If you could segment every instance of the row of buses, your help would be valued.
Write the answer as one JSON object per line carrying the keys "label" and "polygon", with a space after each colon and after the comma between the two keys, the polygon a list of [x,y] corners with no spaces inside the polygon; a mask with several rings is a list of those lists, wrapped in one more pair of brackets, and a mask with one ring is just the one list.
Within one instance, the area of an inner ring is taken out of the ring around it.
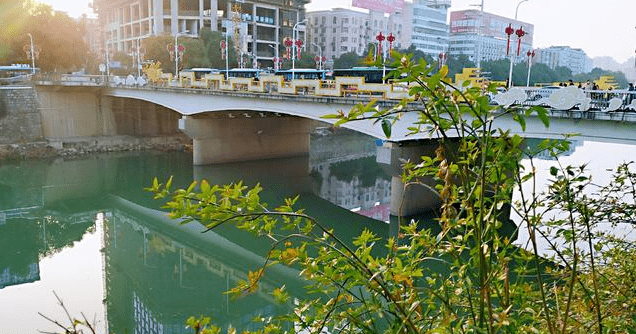
{"label": "row of buses", "polygon": [[158,84],[165,86],[174,86],[188,88],[198,88],[227,91],[240,91],[302,95],[332,96],[336,97],[353,96],[369,96],[384,99],[400,99],[408,97],[408,85],[404,83],[398,83],[385,78],[392,70],[387,68],[365,67],[355,67],[348,69],[338,69],[331,71],[301,68],[297,69],[288,69],[271,72],[258,69],[226,69],[194,68],[181,71],[177,81],[173,80],[170,74],[164,74]]}

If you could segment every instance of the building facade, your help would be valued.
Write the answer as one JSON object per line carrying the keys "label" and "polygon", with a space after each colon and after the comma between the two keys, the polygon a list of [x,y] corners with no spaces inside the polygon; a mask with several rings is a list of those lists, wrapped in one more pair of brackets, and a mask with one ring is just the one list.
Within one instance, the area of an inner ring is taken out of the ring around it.
{"label": "building facade", "polygon": [[[527,51],[532,49],[534,28],[532,24],[477,10],[451,11],[450,20],[450,54],[455,57],[466,55],[472,61],[476,63],[513,57],[513,62],[523,62]],[[505,30],[509,26],[516,31],[521,28],[525,33],[520,40],[514,32],[510,37]]]}
{"label": "building facade", "polygon": [[[346,53],[352,52],[360,56],[368,52],[377,53],[377,43],[376,37],[381,32],[385,37],[391,34],[396,38],[392,44],[392,48],[406,48],[409,44],[410,28],[407,32],[408,26],[404,25],[404,14],[400,12],[389,14],[376,11],[363,12],[349,9],[337,8],[331,10],[307,12],[308,21],[307,34],[308,41],[307,46],[311,48],[311,52],[317,55],[321,54],[326,57],[327,67],[331,67],[335,59]],[[382,51],[385,55],[388,47],[388,42],[385,38]]]}
{"label": "building facade", "polygon": [[412,33],[410,43],[418,50],[436,57],[438,54],[447,52],[449,43],[449,26],[447,22],[447,17],[448,9],[451,5],[450,0],[415,0],[412,4],[411,25]]}
{"label": "building facade", "polygon": [[536,62],[545,64],[553,70],[559,67],[566,67],[570,69],[573,75],[584,73],[588,73],[591,69],[591,61],[583,50],[576,48],[572,48],[565,46],[551,46],[553,47],[539,49],[536,58]]}
{"label": "building facade", "polygon": [[280,50],[284,50],[282,42],[285,37],[291,37],[295,26],[300,36],[304,36],[302,21],[305,17],[304,7],[310,0],[258,0],[254,1],[204,0],[94,0],[94,5],[99,16],[100,23],[104,30],[104,42],[110,50],[129,52],[134,48],[138,40],[151,36],[184,34],[196,36],[204,29],[232,33],[237,27],[240,35],[240,48],[244,56],[252,58],[255,64],[261,63],[261,66],[271,66],[274,58]]}

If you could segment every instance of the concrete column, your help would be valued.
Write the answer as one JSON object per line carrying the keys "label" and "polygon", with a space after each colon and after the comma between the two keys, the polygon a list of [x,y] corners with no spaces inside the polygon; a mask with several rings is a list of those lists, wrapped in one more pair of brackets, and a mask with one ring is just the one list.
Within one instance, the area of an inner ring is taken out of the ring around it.
{"label": "concrete column", "polygon": [[210,0],[210,10],[211,14],[210,18],[211,22],[211,30],[213,31],[217,31],[218,22],[217,18],[218,4],[217,0]]}
{"label": "concrete column", "polygon": [[294,117],[257,117],[247,118],[242,115],[232,118],[202,118],[184,117],[179,120],[179,129],[193,139],[193,165],[200,165],[226,163],[284,157],[309,155],[309,134],[311,121],[307,119]]}
{"label": "concrete column", "polygon": [[421,156],[434,156],[438,143],[434,140],[430,140],[401,145],[396,143],[387,142],[378,148],[377,161],[388,174],[392,177],[391,186],[391,191],[390,214],[396,216],[402,217],[415,215],[437,209],[441,206],[441,201],[435,189],[435,181],[431,178],[420,179],[417,183],[406,185],[401,181],[402,166],[405,160],[415,161],[419,161]]}
{"label": "concrete column", "polygon": [[178,0],[170,0],[171,18],[171,33],[173,36],[177,33],[179,32],[178,17],[179,8],[178,7]]}
{"label": "concrete column", "polygon": [[163,1],[161,0],[152,0],[152,12],[151,16],[153,17],[154,24],[153,28],[154,32],[154,34],[158,35],[164,33],[163,20],[163,14],[164,16],[163,7]]}

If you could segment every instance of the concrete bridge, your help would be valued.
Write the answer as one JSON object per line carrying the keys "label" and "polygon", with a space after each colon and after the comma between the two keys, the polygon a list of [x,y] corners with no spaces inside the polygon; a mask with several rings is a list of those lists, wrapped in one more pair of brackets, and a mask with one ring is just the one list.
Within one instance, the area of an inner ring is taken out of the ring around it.
{"label": "concrete bridge", "polygon": [[[114,87],[73,85],[45,82],[36,83],[41,110],[44,137],[59,142],[79,137],[125,135],[140,136],[157,136],[182,132],[193,140],[193,162],[197,165],[213,164],[281,157],[305,155],[309,153],[309,134],[315,121],[334,122],[320,117],[340,111],[347,112],[358,103],[369,103],[370,97],[334,97],[261,93],[237,91],[231,92],[205,89],[156,87]],[[540,120],[532,116],[528,118],[526,132],[508,115],[499,116],[496,126],[530,138],[562,138],[564,133],[579,133],[578,139],[611,142],[636,143],[636,114],[628,110],[608,111],[571,109],[567,110],[551,109],[550,114],[550,128],[545,128]],[[380,126],[369,120],[348,123],[343,126],[379,139],[385,143],[379,149],[377,161],[386,166],[393,176],[393,190],[403,189],[399,175],[401,159],[418,157],[434,149],[435,135],[424,131],[411,136],[408,129],[416,120],[416,113],[405,113],[399,122],[393,126],[391,139],[386,137]],[[411,194],[395,191],[391,211],[393,215],[409,215],[436,206],[435,195],[419,192]],[[382,107],[395,106],[399,101],[382,100],[377,103]],[[430,207],[421,208],[422,202],[432,203]]]}

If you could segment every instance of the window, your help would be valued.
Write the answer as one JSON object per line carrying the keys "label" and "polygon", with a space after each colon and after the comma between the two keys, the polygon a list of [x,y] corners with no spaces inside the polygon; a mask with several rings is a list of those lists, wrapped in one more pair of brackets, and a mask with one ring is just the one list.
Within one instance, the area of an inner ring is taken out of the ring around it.
{"label": "window", "polygon": [[333,17],[333,24],[337,24],[337,17]]}

